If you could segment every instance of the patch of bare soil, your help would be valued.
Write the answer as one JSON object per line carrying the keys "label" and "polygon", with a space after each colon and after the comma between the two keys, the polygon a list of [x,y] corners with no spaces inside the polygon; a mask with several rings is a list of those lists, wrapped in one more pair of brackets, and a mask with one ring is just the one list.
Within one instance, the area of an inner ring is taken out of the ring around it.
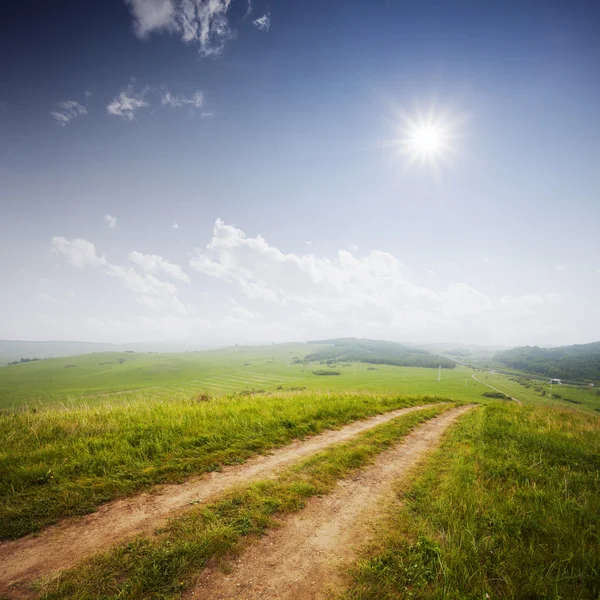
{"label": "patch of bare soil", "polygon": [[459,407],[431,420],[408,435],[403,442],[378,457],[375,464],[361,471],[354,477],[341,481],[332,494],[310,500],[302,511],[282,519],[280,527],[273,530],[256,542],[248,545],[227,575],[215,565],[201,572],[196,586],[184,596],[188,599],[219,600],[233,599],[244,600],[320,600],[332,597],[344,587],[343,570],[356,558],[358,549],[364,545],[371,535],[383,502],[392,492],[394,482],[404,475],[429,451],[437,444],[445,430],[461,415],[472,407]]}
{"label": "patch of bare soil", "polygon": [[243,464],[224,468],[220,471],[193,478],[183,484],[158,486],[150,493],[145,493],[104,504],[94,513],[82,517],[70,518],[47,528],[37,535],[30,535],[17,540],[0,542],[0,596],[15,598],[30,597],[29,582],[58,570],[71,567],[81,560],[96,552],[108,549],[113,545],[141,533],[149,534],[166,523],[167,519],[195,503],[210,501],[230,487],[261,478],[272,476],[279,470],[334,443],[342,442],[362,432],[407,413],[427,408],[432,405],[426,405],[396,410],[352,423],[338,430],[330,430],[304,440],[298,440],[267,455],[259,455],[250,459]]}

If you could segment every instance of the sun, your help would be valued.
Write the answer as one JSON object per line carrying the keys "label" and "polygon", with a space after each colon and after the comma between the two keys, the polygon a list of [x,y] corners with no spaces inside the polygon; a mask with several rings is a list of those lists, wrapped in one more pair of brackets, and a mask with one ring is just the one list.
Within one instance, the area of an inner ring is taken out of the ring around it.
{"label": "sun", "polygon": [[448,157],[452,152],[452,137],[450,124],[440,119],[428,118],[407,119],[399,142],[400,150],[414,161],[432,163]]}
{"label": "sun", "polygon": [[432,105],[428,111],[416,110],[411,114],[401,109],[398,110],[394,125],[397,137],[389,142],[396,148],[397,153],[405,159],[407,167],[420,166],[429,167],[437,172],[454,157],[458,154],[457,144],[460,138],[464,123],[464,116],[447,110],[442,112]]}
{"label": "sun", "polygon": [[407,137],[408,144],[412,147],[412,151],[416,154],[423,156],[432,157],[444,151],[444,132],[440,127],[430,124],[423,124],[413,128]]}

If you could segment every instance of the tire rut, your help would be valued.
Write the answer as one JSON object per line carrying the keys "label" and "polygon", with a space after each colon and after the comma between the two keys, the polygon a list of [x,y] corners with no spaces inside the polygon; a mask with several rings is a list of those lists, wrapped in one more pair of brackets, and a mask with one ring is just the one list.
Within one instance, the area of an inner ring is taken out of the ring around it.
{"label": "tire rut", "polygon": [[302,511],[281,519],[279,528],[273,529],[256,542],[248,545],[233,565],[230,573],[224,574],[215,566],[208,567],[199,575],[196,586],[184,594],[185,599],[222,600],[236,599],[241,600],[324,600],[333,596],[344,587],[343,571],[357,556],[357,552],[371,536],[383,500],[391,494],[394,482],[405,474],[429,451],[438,443],[442,435],[453,422],[473,406],[467,406],[451,410],[429,421],[412,432],[399,444],[379,456],[373,465],[364,469],[352,477],[341,481],[331,494],[309,500]]}
{"label": "tire rut", "polygon": [[157,486],[152,491],[105,503],[96,512],[80,517],[68,518],[35,534],[15,540],[0,542],[0,596],[15,598],[31,597],[29,583],[35,579],[72,566],[94,553],[105,550],[119,542],[129,539],[138,534],[150,534],[172,517],[194,503],[210,501],[232,486],[271,476],[283,468],[332,444],[345,441],[365,431],[405,414],[435,406],[428,404],[395,410],[349,424],[337,430],[328,430],[304,440],[297,440],[266,455],[256,455],[240,465],[222,467],[220,471],[189,479],[186,483]]}

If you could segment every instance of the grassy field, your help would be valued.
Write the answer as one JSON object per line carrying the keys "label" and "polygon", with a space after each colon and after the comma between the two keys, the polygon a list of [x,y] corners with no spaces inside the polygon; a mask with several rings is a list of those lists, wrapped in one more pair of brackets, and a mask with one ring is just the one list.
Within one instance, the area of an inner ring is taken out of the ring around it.
{"label": "grassy field", "polygon": [[600,420],[596,416],[544,407],[497,403],[472,412],[462,419],[415,480],[398,488],[398,496],[381,525],[377,539],[353,570],[353,582],[344,600],[396,600],[402,598],[436,599],[541,598],[596,600],[600,594]]}
{"label": "grassy field", "polygon": [[112,403],[105,401],[75,408],[12,412],[0,415],[0,438],[4,441],[0,450],[0,536],[17,537],[33,531],[61,517],[89,512],[102,502],[140,490],[157,483],[180,481],[191,474],[218,469],[220,465],[237,463],[252,455],[288,443],[294,438],[312,434],[362,418],[394,409],[433,402],[433,398],[361,393],[332,393],[307,391],[230,397],[224,396],[201,402],[189,397],[148,400],[143,394],[137,401]]}
{"label": "grassy field", "polygon": [[486,382],[504,392],[508,395],[516,398],[527,404],[549,406],[561,409],[570,408],[590,412],[600,412],[600,389],[593,387],[577,387],[570,385],[553,385],[550,393],[549,379],[527,379],[514,375],[509,375],[485,372],[478,372],[474,375],[482,381]]}
{"label": "grassy field", "polygon": [[439,384],[437,369],[431,369],[357,363],[339,363],[334,367],[341,375],[325,377],[316,375],[312,372],[329,368],[318,363],[294,364],[293,359],[301,359],[316,347],[304,343],[257,347],[237,347],[214,351],[165,354],[131,353],[99,353],[20,364],[0,368],[0,408],[16,408],[25,404],[37,407],[82,401],[89,403],[107,399],[113,402],[138,398],[140,394],[157,399],[189,396],[206,392],[212,395],[234,394],[247,390],[274,390],[280,388],[304,387],[311,390],[338,391],[349,389],[398,393],[410,395],[420,394],[477,399],[486,388],[470,379],[471,370],[465,367],[442,370]]}

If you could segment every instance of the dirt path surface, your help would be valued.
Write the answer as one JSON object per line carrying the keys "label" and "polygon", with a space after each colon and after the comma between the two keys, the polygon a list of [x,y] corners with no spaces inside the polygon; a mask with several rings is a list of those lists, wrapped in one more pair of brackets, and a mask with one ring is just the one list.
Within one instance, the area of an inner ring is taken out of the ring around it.
{"label": "dirt path surface", "polygon": [[[479,379],[473,374],[471,376],[473,379],[486,386],[497,392],[507,395],[506,393],[491,385]],[[512,400],[521,405],[522,405],[522,403],[519,399],[515,398],[516,397],[509,396]]]}
{"label": "dirt path surface", "polygon": [[360,433],[405,414],[431,407],[432,404],[396,410],[352,423],[338,430],[329,430],[304,440],[297,440],[268,454],[253,457],[241,465],[225,467],[220,471],[206,474],[189,480],[183,484],[158,486],[153,493],[145,493],[101,505],[97,512],[82,517],[70,518],[45,529],[38,535],[30,535],[17,540],[0,542],[0,597],[23,598],[32,596],[28,586],[29,582],[41,576],[45,576],[57,570],[71,567],[84,558],[140,533],[150,533],[165,523],[168,518],[188,507],[191,503],[204,502],[213,499],[229,487],[273,475],[279,470],[332,444],[344,441]]}
{"label": "dirt path surface", "polygon": [[243,551],[230,573],[224,574],[216,567],[209,567],[200,575],[196,586],[184,595],[187,600],[234,600],[325,600],[341,590],[344,584],[342,569],[350,564],[372,533],[382,501],[391,495],[394,481],[401,477],[435,446],[446,429],[461,415],[473,407],[468,406],[451,410],[417,428],[395,447],[379,456],[374,464],[348,479],[341,481],[332,493],[324,497],[311,499],[303,510],[283,519],[279,528],[273,530]]}

